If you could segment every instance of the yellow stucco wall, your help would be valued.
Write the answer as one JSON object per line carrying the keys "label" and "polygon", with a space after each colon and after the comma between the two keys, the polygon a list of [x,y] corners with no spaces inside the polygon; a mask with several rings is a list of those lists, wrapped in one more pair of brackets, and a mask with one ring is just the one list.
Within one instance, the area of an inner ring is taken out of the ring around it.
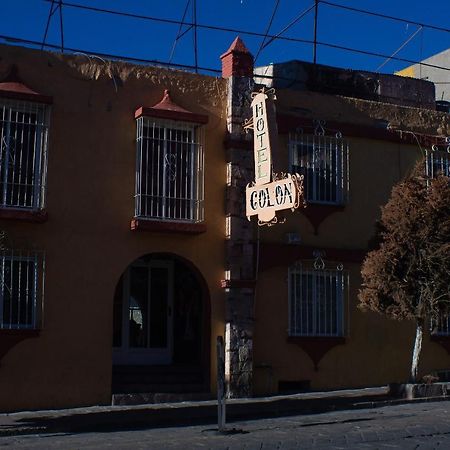
{"label": "yellow stucco wall", "polygon": [[[65,57],[1,45],[0,75],[6,74],[13,63],[18,65],[19,73],[25,83],[37,91],[53,97],[50,131],[47,198],[48,221],[42,225],[1,220],[0,225],[20,247],[35,247],[46,251],[46,274],[43,328],[39,337],[22,341],[0,361],[0,385],[9,387],[0,391],[0,410],[8,410],[110,403],[111,398],[112,312],[114,289],[121,274],[132,261],[149,252],[170,252],[185,258],[196,266],[206,281],[211,296],[211,387],[213,392],[215,375],[215,336],[224,334],[225,294],[219,286],[224,275],[225,255],[225,223],[224,198],[226,179],[225,152],[223,148],[226,126],[226,84],[224,80],[174,71],[115,63],[103,63],[80,56]],[[360,281],[358,264],[344,264],[350,275],[350,286],[346,343],[332,349],[322,358],[316,371],[309,356],[295,344],[287,342],[288,312],[287,265],[281,260],[274,268],[258,273],[255,304],[254,367],[255,394],[276,392],[279,380],[311,380],[311,388],[323,388],[371,385],[403,380],[407,377],[414,331],[412,324],[391,322],[378,315],[357,310],[357,293]],[[170,89],[173,100],[190,111],[207,115],[205,155],[205,220],[208,232],[195,236],[130,231],[130,221],[134,213],[135,150],[136,128],[133,111],[140,106],[152,106],[160,100],[164,89]],[[386,203],[392,186],[411,168],[420,153],[416,146],[376,140],[343,136],[350,142],[350,200],[344,211],[332,214],[321,224],[317,235],[308,219],[301,213],[287,213],[287,223],[259,231],[261,242],[283,243],[287,232],[299,232],[303,245],[349,249],[365,249],[373,233],[380,206]],[[418,110],[311,93],[285,91],[279,93],[278,111],[300,106],[311,110],[311,117],[368,125],[391,114],[390,120],[399,127],[411,124],[427,133],[437,123],[448,130],[448,118],[435,122],[428,112],[418,116]],[[423,372],[450,367],[450,357],[438,344],[425,342],[421,367]],[[279,138],[280,164],[287,171],[287,135]],[[116,75],[117,93],[110,74]]]}
{"label": "yellow stucco wall", "polygon": [[[336,346],[327,352],[319,362],[316,370],[313,362],[306,352],[297,344],[288,342],[288,304],[287,267],[274,268],[259,275],[256,303],[254,357],[255,369],[255,394],[277,393],[279,381],[296,381],[309,380],[312,389],[324,389],[382,385],[392,382],[404,382],[408,379],[415,331],[413,323],[388,320],[384,316],[370,312],[362,312],[357,307],[357,294],[360,282],[359,266],[355,264],[345,264],[345,269],[349,272],[350,286],[348,300],[345,310],[347,330],[345,344]],[[450,358],[444,348],[426,338],[423,346],[420,363],[420,371],[422,375],[450,367]]]}
{"label": "yellow stucco wall", "polygon": [[[44,323],[39,337],[22,341],[0,361],[0,411],[28,408],[54,408],[88,404],[108,404],[111,400],[112,333],[113,294],[120,275],[133,260],[145,254],[155,252],[169,252],[188,259],[198,268],[207,283],[211,299],[211,340],[223,331],[224,295],[220,285],[224,269],[224,232],[223,189],[226,177],[223,143],[226,128],[225,117],[226,86],[222,79],[156,68],[148,68],[120,63],[106,64],[80,56],[65,57],[13,47],[1,46],[0,74],[6,74],[13,63],[17,65],[22,81],[39,92],[53,97],[50,129],[47,198],[48,222],[41,224],[2,220],[0,224],[16,245],[44,250],[46,255],[45,278]],[[170,234],[130,231],[130,221],[134,215],[135,151],[136,129],[134,110],[140,106],[152,106],[161,100],[164,89],[169,89],[173,100],[190,111],[208,115],[209,121],[205,128],[205,220],[208,231],[199,235]],[[215,348],[211,347],[211,381],[215,378]],[[111,71],[117,78],[117,93],[110,75]]]}
{"label": "yellow stucco wall", "polygon": [[415,68],[415,66],[411,66],[397,72],[395,72],[395,74],[400,76],[409,77],[413,78],[416,77]]}
{"label": "yellow stucco wall", "polygon": [[[271,263],[273,268],[259,271],[258,276],[255,309],[254,374],[256,394],[277,393],[279,381],[300,381],[309,380],[312,389],[381,385],[391,382],[404,382],[408,379],[415,331],[414,324],[407,322],[395,322],[375,313],[359,311],[357,296],[360,285],[360,264],[344,262],[344,270],[349,272],[349,290],[348,303],[345,308],[345,320],[347,325],[346,342],[331,349],[320,361],[316,370],[310,357],[299,345],[288,341],[288,265],[280,255],[280,260]],[[286,223],[268,228],[260,228],[260,245],[267,243],[283,245],[286,241],[285,234],[294,232],[300,234],[301,246],[355,250],[365,250],[375,231],[375,222],[380,216],[380,207],[387,202],[393,185],[402,179],[420,157],[421,152],[418,146],[368,138],[355,138],[343,135],[349,145],[349,202],[342,212],[335,212],[324,220],[315,235],[313,226],[303,212],[286,213]],[[326,103],[327,96],[292,92],[288,95],[283,91],[278,97],[277,108],[282,111],[292,106],[314,108],[322,113],[318,118],[323,118],[327,113],[335,119],[338,109],[329,108],[334,99]],[[450,368],[450,357],[441,345],[429,341],[428,336],[424,343],[419,370],[422,375],[433,371]],[[364,125],[370,124],[371,117],[361,112],[356,104],[347,103],[346,117],[355,118],[355,122]],[[281,135],[279,139],[278,156],[281,167],[288,168],[288,135]],[[329,267],[335,266],[341,261],[329,261]],[[404,108],[410,113],[413,108]],[[335,130],[327,132],[333,134]]]}

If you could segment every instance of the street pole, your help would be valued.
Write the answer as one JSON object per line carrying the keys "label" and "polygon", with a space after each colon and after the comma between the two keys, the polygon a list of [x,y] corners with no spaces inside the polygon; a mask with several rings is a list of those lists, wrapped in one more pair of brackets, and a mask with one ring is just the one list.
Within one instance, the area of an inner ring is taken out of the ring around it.
{"label": "street pole", "polygon": [[225,359],[224,342],[222,336],[218,336],[217,339],[217,390],[218,412],[218,431],[222,433],[225,429],[226,421],[226,413],[225,390]]}

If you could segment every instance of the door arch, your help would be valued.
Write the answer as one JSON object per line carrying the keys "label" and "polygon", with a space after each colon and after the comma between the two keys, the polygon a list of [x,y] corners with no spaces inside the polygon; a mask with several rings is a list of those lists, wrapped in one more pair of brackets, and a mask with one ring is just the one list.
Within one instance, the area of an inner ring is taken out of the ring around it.
{"label": "door arch", "polygon": [[168,253],[150,253],[136,259],[123,272],[117,284],[114,297],[113,322],[113,366],[189,366],[201,369],[203,379],[209,387],[210,357],[210,298],[207,284],[200,272],[190,261],[177,255]]}

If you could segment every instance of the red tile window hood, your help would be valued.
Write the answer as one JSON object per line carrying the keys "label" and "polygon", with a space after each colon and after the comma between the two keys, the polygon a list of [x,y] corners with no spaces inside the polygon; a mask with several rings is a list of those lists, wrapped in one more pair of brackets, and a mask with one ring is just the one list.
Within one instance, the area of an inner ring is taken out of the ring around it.
{"label": "red tile window hood", "polygon": [[162,101],[151,107],[140,106],[135,112],[135,118],[143,117],[141,116],[173,120],[196,123],[199,124],[206,124],[208,121],[208,116],[201,114],[191,112],[178,105],[171,99],[169,91],[165,89]]}
{"label": "red tile window hood", "polygon": [[17,67],[13,66],[8,76],[0,82],[0,98],[6,98],[48,104],[54,103],[52,97],[44,95],[35,91],[23,83],[19,77],[17,71]]}

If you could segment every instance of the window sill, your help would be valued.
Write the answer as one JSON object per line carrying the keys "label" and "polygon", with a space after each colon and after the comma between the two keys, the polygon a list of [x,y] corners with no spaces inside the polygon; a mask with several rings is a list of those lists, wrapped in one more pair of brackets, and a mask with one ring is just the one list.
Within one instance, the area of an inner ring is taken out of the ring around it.
{"label": "window sill", "polygon": [[0,329],[0,360],[16,345],[22,341],[26,339],[31,338],[38,337],[40,333],[40,330],[32,329]]}
{"label": "window sill", "polygon": [[207,228],[205,222],[198,223],[180,222],[164,221],[136,218],[131,219],[131,231],[144,231],[168,233],[193,234],[200,234],[206,232]]}
{"label": "window sill", "polygon": [[450,335],[445,335],[433,334],[429,337],[431,341],[441,345],[447,352],[450,356]]}
{"label": "window sill", "polygon": [[9,220],[14,220],[26,222],[39,223],[45,223],[48,219],[48,215],[47,211],[43,210],[36,210],[16,209],[10,208],[0,207],[0,219]]}
{"label": "window sill", "polygon": [[327,352],[336,346],[345,344],[346,340],[345,337],[331,336],[289,336],[287,339],[288,342],[297,345],[306,352],[313,362],[315,370],[318,370],[318,365],[320,361]]}
{"label": "window sill", "polygon": [[341,212],[345,210],[345,205],[340,205],[313,203],[307,203],[307,208],[302,208],[302,212],[308,219],[313,226],[315,235],[317,235],[319,227],[323,221],[331,215],[337,212]]}
{"label": "window sill", "polygon": [[254,289],[256,282],[254,279],[250,280],[236,279],[238,280],[221,280],[220,283],[221,288],[230,289],[234,288],[241,289],[241,288]]}

